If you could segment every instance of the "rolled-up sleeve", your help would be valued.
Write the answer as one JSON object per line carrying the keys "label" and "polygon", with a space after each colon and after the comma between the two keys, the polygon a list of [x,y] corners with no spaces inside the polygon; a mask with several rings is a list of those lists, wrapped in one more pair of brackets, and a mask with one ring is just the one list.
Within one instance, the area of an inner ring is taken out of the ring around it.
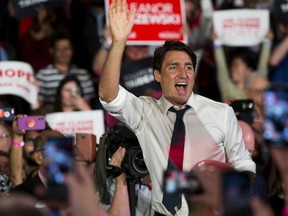
{"label": "rolled-up sleeve", "polygon": [[121,86],[119,86],[119,89],[118,94],[115,99],[108,103],[104,101],[99,98],[100,102],[104,108],[106,110],[111,113],[116,113],[120,111],[123,103],[124,103],[127,97],[127,91]]}

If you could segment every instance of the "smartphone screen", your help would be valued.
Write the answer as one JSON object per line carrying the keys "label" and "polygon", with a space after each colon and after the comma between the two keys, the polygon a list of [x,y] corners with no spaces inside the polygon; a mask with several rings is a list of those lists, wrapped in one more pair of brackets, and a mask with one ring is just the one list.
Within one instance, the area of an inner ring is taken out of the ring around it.
{"label": "smartphone screen", "polygon": [[283,86],[273,86],[264,92],[264,128],[263,137],[267,143],[275,147],[283,147],[288,146],[288,85]]}
{"label": "smartphone screen", "polygon": [[244,215],[251,215],[250,199],[251,193],[250,179],[248,174],[246,173],[234,171],[226,171],[222,173],[222,195],[223,211],[223,215],[226,216],[236,215],[235,212],[240,213]]}
{"label": "smartphone screen", "polygon": [[0,107],[0,121],[13,121],[13,120],[15,116],[15,112],[14,108],[8,107]]}
{"label": "smartphone screen", "polygon": [[47,192],[45,198],[46,200],[58,202],[59,201],[66,201],[68,197],[68,190],[64,182],[66,174],[74,171],[74,166],[73,145],[74,139],[71,137],[52,137],[47,140],[45,147],[45,155],[44,162],[46,174],[47,182]]}
{"label": "smartphone screen", "polygon": [[180,193],[195,194],[201,193],[204,191],[203,190],[194,172],[192,171],[187,172],[183,171],[175,170],[169,170],[164,172],[164,191],[167,193],[172,193],[170,194],[182,192]]}

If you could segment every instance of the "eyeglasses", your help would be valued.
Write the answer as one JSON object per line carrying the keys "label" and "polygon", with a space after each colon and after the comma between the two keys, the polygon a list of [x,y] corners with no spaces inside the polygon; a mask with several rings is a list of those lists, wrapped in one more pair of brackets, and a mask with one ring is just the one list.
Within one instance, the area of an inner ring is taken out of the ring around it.
{"label": "eyeglasses", "polygon": [[10,136],[9,134],[3,133],[4,134],[0,134],[0,139],[7,138],[11,137]]}
{"label": "eyeglasses", "polygon": [[259,95],[261,95],[265,93],[266,89],[267,88],[263,89],[254,89],[250,88],[249,90],[254,94]]}

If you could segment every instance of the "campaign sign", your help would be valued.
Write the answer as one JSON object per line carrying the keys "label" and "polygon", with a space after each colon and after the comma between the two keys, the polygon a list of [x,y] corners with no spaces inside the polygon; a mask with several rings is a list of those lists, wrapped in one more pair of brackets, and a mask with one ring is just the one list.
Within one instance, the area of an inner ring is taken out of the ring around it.
{"label": "campaign sign", "polygon": [[[127,0],[127,4],[128,10],[136,8],[136,14],[133,28],[131,33],[128,38],[127,45],[162,45],[166,39],[178,40],[187,43],[187,35],[182,35],[181,30],[182,26],[184,25],[186,21],[185,17],[184,2],[183,0]],[[111,5],[111,0],[105,0],[106,16],[107,20],[109,20],[108,13],[110,3]]]}
{"label": "campaign sign", "polygon": [[37,102],[37,95],[38,93],[33,70],[30,64],[24,62],[16,61],[4,61],[0,62],[0,95],[6,94],[10,94],[15,95],[21,97],[29,103],[33,105]]}
{"label": "campaign sign", "polygon": [[105,132],[104,125],[104,114],[103,110],[94,110],[92,111],[85,111],[65,112],[61,112],[46,114],[46,120],[50,127],[54,130],[56,130],[66,135],[75,135],[75,133],[88,133],[96,135],[97,141],[98,144],[100,139],[100,138],[104,133]]}
{"label": "campaign sign", "polygon": [[13,5],[15,10],[15,15],[17,19],[21,19],[30,16],[35,16],[36,14],[35,6],[36,7],[40,5],[46,6],[45,7],[46,9],[50,9],[56,7],[58,7],[65,3],[65,0],[12,0]]}
{"label": "campaign sign", "polygon": [[268,32],[269,28],[269,14],[268,10],[250,9],[237,9],[233,10],[214,11],[213,15],[213,24],[215,32],[218,38],[224,45],[233,46],[253,46],[259,44],[265,37]]}

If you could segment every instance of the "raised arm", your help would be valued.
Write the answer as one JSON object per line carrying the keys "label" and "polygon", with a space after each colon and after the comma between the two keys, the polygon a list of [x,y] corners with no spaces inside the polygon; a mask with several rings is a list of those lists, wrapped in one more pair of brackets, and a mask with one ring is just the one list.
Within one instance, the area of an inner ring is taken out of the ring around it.
{"label": "raised arm", "polygon": [[222,99],[223,103],[229,101],[226,99],[232,99],[231,96],[237,87],[232,81],[230,77],[230,72],[226,61],[226,57],[224,51],[221,41],[215,38],[213,42],[214,44],[213,48],[215,61],[216,62],[217,72],[217,81],[219,86]]}
{"label": "raised arm", "polygon": [[270,29],[263,41],[262,47],[261,50],[258,64],[257,69],[260,73],[267,77],[269,61],[271,50],[271,46],[272,42],[271,42],[274,36],[271,30]]}
{"label": "raised arm", "polygon": [[134,19],[136,11],[135,9],[127,13],[127,5],[126,0],[113,0],[110,6],[109,11],[109,24],[111,32],[112,38],[112,43],[106,60],[103,69],[103,71],[100,77],[99,86],[99,96],[104,102],[109,102],[116,98],[119,90],[119,86],[120,72],[123,53],[125,48],[126,42],[130,33],[134,23]]}
{"label": "raised arm", "polygon": [[270,65],[273,66],[277,66],[283,59],[288,51],[288,34],[275,48],[272,52],[270,59]]}

